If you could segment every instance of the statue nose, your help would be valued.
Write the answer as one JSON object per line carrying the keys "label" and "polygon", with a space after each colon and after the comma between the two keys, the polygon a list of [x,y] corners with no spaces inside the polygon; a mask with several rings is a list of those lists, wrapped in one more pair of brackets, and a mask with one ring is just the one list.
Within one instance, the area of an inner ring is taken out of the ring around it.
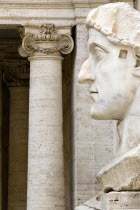
{"label": "statue nose", "polygon": [[95,77],[92,72],[91,69],[90,65],[88,60],[86,60],[83,64],[81,68],[80,72],[78,76],[78,82],[82,84],[85,83],[91,83],[89,82],[94,81]]}

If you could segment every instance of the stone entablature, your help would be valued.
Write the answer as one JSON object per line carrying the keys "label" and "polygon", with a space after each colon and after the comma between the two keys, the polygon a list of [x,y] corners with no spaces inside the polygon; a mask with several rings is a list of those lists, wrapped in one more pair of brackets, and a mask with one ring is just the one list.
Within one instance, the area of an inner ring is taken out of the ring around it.
{"label": "stone entablature", "polygon": [[[96,0],[92,1],[92,0],[89,1],[85,0],[73,0],[65,1],[67,0],[55,1],[47,1],[43,0],[39,1],[30,1],[26,0],[21,2],[17,0],[15,1],[9,1],[11,0],[6,1],[2,0],[0,3],[0,25],[3,24],[13,25],[14,29],[18,24],[23,26],[28,25],[35,25],[46,24],[46,19],[49,23],[51,22],[58,26],[58,27],[63,26],[63,30],[67,31],[78,22],[85,19],[89,11],[89,10],[102,4],[110,3],[110,0],[99,0],[101,1]],[[126,2],[130,2],[130,4],[132,4],[133,0],[125,0]]]}

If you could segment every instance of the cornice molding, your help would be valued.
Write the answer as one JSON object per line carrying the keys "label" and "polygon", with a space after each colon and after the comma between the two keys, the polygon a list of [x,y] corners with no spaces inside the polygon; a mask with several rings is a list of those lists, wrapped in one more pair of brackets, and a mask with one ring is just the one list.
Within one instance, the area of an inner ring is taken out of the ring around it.
{"label": "cornice molding", "polygon": [[[0,8],[5,8],[20,9],[58,9],[58,8],[63,10],[64,9],[72,9],[76,7],[77,8],[85,8],[85,7],[89,8],[92,6],[90,5],[105,4],[115,2],[120,2],[120,0],[73,0],[69,1],[69,2],[65,0],[63,1],[49,1],[49,2],[45,0],[35,1],[37,0],[33,1],[25,0],[21,2],[17,1],[13,1],[9,0],[10,1],[1,0],[0,3]],[[134,1],[132,0],[123,0],[123,2],[128,2],[132,3]]]}
{"label": "cornice molding", "polygon": [[26,25],[39,25],[44,24],[47,22],[51,22],[60,27],[61,26],[66,27],[71,29],[72,26],[75,25],[75,16],[73,6],[71,2],[63,1],[50,2],[42,1],[30,1],[32,2],[26,1],[22,2],[14,1],[2,1],[4,0],[0,1],[0,28],[4,28],[5,26],[3,25],[10,25],[10,27],[15,28],[19,25],[25,26]]}
{"label": "cornice molding", "polygon": [[[113,2],[117,2],[117,0],[113,1],[114,0],[68,0],[70,1],[62,0],[52,0],[54,1],[48,0],[39,0],[41,1],[33,0],[26,0],[22,1],[10,0],[4,1],[6,0],[1,0],[0,3],[0,28],[7,27],[7,24],[8,25],[15,28],[19,25],[25,26],[26,25],[37,25],[53,22],[56,26],[60,27],[60,26],[69,28],[70,29],[75,25],[78,23],[78,19],[83,19],[83,23],[87,15],[86,10],[89,11],[89,10],[98,6],[102,4]],[[133,4],[133,0],[123,0],[125,2],[129,2],[127,3]]]}
{"label": "cornice molding", "polygon": [[[10,8],[18,9],[22,8],[21,9],[25,8],[23,9],[41,9],[39,8],[48,9],[52,9],[56,8],[63,9],[70,9],[72,8],[72,4],[70,1],[70,3],[66,1],[61,2],[57,1],[59,2],[55,2],[51,1],[53,2],[39,1],[41,2],[37,1],[33,2],[26,1],[22,2],[16,1],[10,2],[12,1],[1,1],[0,4],[1,8],[6,8],[10,6]],[[62,6],[63,4],[63,8]]]}
{"label": "cornice molding", "polygon": [[[65,0],[53,1],[39,0],[41,1],[33,0],[25,0],[21,2],[15,0],[13,1],[9,0],[5,1],[6,0],[1,0],[0,3],[0,4],[2,8],[6,7],[21,8],[31,9],[36,8],[44,8],[48,9],[55,8],[63,9],[68,8],[70,9],[76,6],[79,7],[84,7],[82,6],[90,7],[90,4],[104,4],[114,2],[120,2],[120,0],[71,0],[67,1]],[[133,2],[133,0],[122,0],[125,2]],[[63,4],[63,8],[62,6]]]}

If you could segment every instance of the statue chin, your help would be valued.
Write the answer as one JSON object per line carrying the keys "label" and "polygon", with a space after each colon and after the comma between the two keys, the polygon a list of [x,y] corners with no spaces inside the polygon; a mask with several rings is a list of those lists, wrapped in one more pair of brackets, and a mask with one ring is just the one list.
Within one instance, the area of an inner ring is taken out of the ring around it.
{"label": "statue chin", "polygon": [[109,114],[105,113],[104,112],[99,110],[98,108],[98,110],[93,108],[92,106],[90,113],[91,117],[96,120],[112,120],[111,116]]}
{"label": "statue chin", "polygon": [[114,107],[112,108],[108,106],[103,106],[105,107],[95,104],[93,104],[91,108],[90,113],[91,117],[96,120],[119,120],[119,121],[123,120],[123,116],[125,116],[121,113],[117,112],[114,108]]}

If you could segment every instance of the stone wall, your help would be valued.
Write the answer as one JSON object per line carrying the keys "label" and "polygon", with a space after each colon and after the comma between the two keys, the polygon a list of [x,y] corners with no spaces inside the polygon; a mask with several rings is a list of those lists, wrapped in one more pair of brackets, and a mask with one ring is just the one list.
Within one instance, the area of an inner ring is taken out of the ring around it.
{"label": "stone wall", "polygon": [[87,31],[84,24],[79,24],[76,28],[76,49],[75,66],[75,70],[73,80],[73,125],[74,129],[73,132],[73,143],[74,157],[73,161],[74,175],[74,192],[73,197],[75,206],[79,205],[83,203],[94,196],[101,188],[96,181],[96,173],[113,157],[112,146],[113,135],[112,122],[110,121],[105,122],[103,121],[96,121],[90,118],[90,109],[92,102],[89,93],[88,89],[88,85],[78,85],[77,79],[78,73],[82,64],[87,58],[87,49],[86,45],[87,39]]}

